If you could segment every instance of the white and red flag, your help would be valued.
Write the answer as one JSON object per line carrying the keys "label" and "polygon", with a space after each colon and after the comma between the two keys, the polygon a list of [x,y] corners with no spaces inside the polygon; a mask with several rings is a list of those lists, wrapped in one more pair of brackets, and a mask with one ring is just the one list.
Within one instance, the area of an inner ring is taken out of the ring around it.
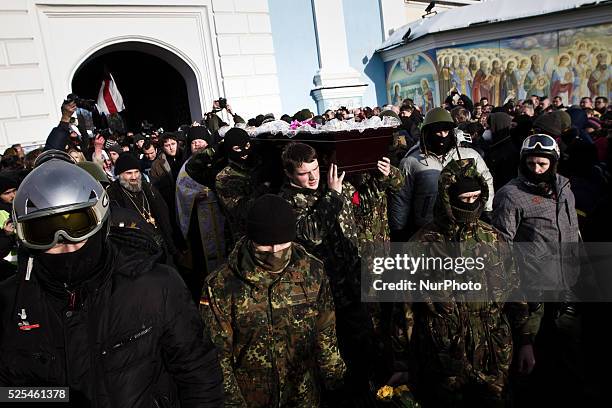
{"label": "white and red flag", "polygon": [[122,97],[111,74],[109,73],[107,78],[103,79],[97,100],[98,112],[108,115],[123,111],[125,108]]}

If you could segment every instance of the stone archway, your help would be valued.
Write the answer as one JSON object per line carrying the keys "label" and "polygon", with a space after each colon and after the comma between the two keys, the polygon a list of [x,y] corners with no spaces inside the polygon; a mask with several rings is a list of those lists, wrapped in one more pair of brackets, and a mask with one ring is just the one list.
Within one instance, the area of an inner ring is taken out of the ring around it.
{"label": "stone archway", "polygon": [[171,51],[150,43],[135,41],[125,41],[106,46],[89,55],[75,70],[71,80],[72,90],[80,96],[95,99],[100,86],[103,71],[106,66],[114,76],[120,91],[123,95],[126,106],[126,119],[130,129],[137,130],[139,121],[146,119],[155,125],[164,127],[168,130],[175,130],[178,125],[202,118],[202,109],[196,73],[182,58]]}

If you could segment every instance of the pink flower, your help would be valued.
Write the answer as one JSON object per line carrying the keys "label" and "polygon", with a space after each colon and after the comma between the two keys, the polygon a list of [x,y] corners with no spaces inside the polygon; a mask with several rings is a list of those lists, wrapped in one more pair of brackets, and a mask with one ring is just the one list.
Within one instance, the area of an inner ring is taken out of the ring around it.
{"label": "pink flower", "polygon": [[310,119],[308,120],[303,121],[293,120],[290,124],[290,128],[291,130],[295,130],[299,128],[300,127],[305,126],[307,125],[312,127],[316,127],[316,124]]}

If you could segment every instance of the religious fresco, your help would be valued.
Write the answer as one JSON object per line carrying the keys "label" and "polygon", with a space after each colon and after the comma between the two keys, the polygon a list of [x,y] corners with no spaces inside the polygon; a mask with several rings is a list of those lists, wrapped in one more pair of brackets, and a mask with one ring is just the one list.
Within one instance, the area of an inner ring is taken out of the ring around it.
{"label": "religious fresco", "polygon": [[[419,82],[421,74],[428,82],[429,87],[434,89],[434,98],[436,106],[443,103],[453,89],[468,96],[475,102],[486,96],[490,103],[498,106],[510,99],[525,99],[531,95],[561,97],[565,105],[578,104],[581,97],[602,95],[612,99],[612,70],[610,66],[612,51],[612,24],[602,25],[544,33],[433,50],[427,53],[415,54],[391,62],[387,83],[389,101],[395,103],[394,96],[398,98],[409,93],[403,84],[410,84],[414,89]],[[411,71],[407,59],[421,61],[418,56],[425,56],[429,59],[430,54],[434,67],[427,66],[427,72]]]}
{"label": "religious fresco", "polygon": [[435,64],[431,57],[425,53],[420,53],[403,57],[396,60],[388,66],[387,85],[387,96],[390,103],[397,104],[401,104],[402,100],[409,98],[424,111],[426,111],[436,106],[439,99],[436,87],[437,78]]}
{"label": "religious fresco", "polygon": [[612,52],[612,24],[603,25],[581,28],[564,30],[559,32],[559,58],[566,56],[569,65],[572,69],[573,81],[561,81],[566,74],[558,73],[559,84],[557,84],[560,93],[566,93],[572,104],[579,103],[580,96],[605,96],[612,100],[612,67],[610,67]]}
{"label": "religious fresco", "polygon": [[456,90],[463,94],[468,95],[471,99],[485,97],[492,98],[499,93],[499,82],[501,74],[500,68],[499,41],[489,42],[470,44],[458,47],[440,49],[436,50],[438,76],[439,76],[440,103],[443,103],[452,90]]}

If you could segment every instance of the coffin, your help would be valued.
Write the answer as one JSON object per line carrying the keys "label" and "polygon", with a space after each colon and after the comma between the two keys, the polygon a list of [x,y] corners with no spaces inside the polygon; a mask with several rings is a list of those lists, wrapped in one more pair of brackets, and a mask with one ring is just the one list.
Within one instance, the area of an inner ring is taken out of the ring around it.
{"label": "coffin", "polygon": [[280,163],[280,154],[284,146],[292,141],[301,142],[311,145],[317,152],[322,172],[326,172],[331,162],[338,165],[340,171],[345,171],[349,174],[377,169],[377,161],[384,156],[388,156],[396,127],[382,127],[374,129],[356,130],[319,133],[314,134],[305,132],[297,134],[291,138],[281,135],[261,134],[257,136],[255,145],[258,152],[267,164],[274,162]]}

